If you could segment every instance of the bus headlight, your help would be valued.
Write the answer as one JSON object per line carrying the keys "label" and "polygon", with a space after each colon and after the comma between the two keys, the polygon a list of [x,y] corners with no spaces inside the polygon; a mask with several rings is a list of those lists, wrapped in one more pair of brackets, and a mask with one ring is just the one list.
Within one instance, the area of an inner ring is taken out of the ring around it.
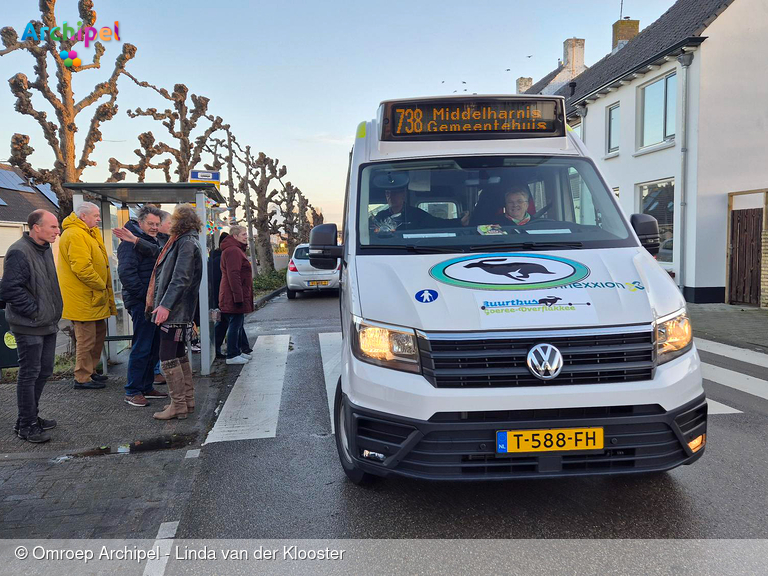
{"label": "bus headlight", "polygon": [[692,330],[690,321],[684,308],[683,310],[674,315],[657,323],[656,328],[656,334],[657,356],[658,364],[662,364],[671,360],[687,352],[692,346]]}
{"label": "bus headlight", "polygon": [[407,329],[374,322],[365,321],[355,316],[353,320],[352,339],[352,349],[355,357],[362,361],[392,369],[417,373],[421,371],[419,359],[418,348],[414,331]]}

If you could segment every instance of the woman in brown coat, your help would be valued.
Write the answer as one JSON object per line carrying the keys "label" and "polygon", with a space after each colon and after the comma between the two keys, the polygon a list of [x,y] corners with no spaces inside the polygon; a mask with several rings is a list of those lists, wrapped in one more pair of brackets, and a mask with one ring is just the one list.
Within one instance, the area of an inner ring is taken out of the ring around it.
{"label": "woman in brown coat", "polygon": [[221,244],[221,265],[222,277],[219,292],[219,305],[222,315],[222,321],[227,321],[229,325],[227,333],[227,364],[246,364],[250,358],[240,347],[240,333],[243,327],[244,315],[253,311],[253,285],[251,265],[246,256],[247,230],[240,226],[231,226],[230,235]]}

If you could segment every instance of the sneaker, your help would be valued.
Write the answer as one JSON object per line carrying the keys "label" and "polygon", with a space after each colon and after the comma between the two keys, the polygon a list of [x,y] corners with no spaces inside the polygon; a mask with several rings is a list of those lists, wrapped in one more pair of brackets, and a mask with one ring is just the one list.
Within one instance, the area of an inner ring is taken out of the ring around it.
{"label": "sneaker", "polygon": [[201,347],[197,344],[192,344],[190,347],[191,351],[194,353],[200,353],[201,351]]}
{"label": "sneaker", "polygon": [[167,382],[165,376],[161,374],[158,374],[154,376],[153,384],[156,385],[163,385],[167,384]]}
{"label": "sneaker", "polygon": [[[57,424],[56,420],[50,419],[45,419],[38,417],[37,422],[43,430],[49,430],[55,428]],[[18,436],[20,427],[19,428],[19,423],[18,418],[13,429],[14,433]]]}
{"label": "sneaker", "polygon": [[57,426],[57,422],[52,419],[46,419],[38,417],[38,423],[43,430],[49,430],[54,428]]}
{"label": "sneaker", "polygon": [[245,358],[241,356],[236,356],[238,357],[231,358],[227,358],[226,360],[226,364],[229,365],[243,365],[248,363],[248,359]]}
{"label": "sneaker", "polygon": [[92,380],[84,383],[80,383],[75,381],[74,385],[74,389],[102,389],[106,387],[106,386],[103,382],[99,382]]}
{"label": "sneaker", "polygon": [[251,354],[249,354],[244,352],[240,354],[240,356],[248,360],[249,360],[252,358]]}
{"label": "sneaker", "polygon": [[106,382],[110,379],[106,376],[98,373],[94,373],[90,376],[92,380],[98,382]]}
{"label": "sneaker", "polygon": [[18,433],[19,438],[34,443],[41,443],[49,441],[51,439],[50,435],[41,428],[37,423],[27,428],[20,429]]}
{"label": "sneaker", "polygon": [[148,392],[143,395],[145,399],[163,399],[168,398],[168,394],[164,392],[158,391],[153,388]]}
{"label": "sneaker", "polygon": [[134,395],[126,395],[124,401],[130,405],[138,407],[145,407],[149,406],[149,403],[144,396],[140,394]]}

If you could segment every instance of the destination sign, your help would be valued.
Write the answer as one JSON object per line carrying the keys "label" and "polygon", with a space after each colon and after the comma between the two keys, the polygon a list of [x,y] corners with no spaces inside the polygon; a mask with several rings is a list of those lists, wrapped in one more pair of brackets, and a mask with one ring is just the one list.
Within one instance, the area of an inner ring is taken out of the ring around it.
{"label": "destination sign", "polygon": [[565,136],[565,130],[562,104],[559,100],[545,99],[482,99],[453,99],[444,100],[392,101],[384,102],[382,140],[432,140],[550,137]]}

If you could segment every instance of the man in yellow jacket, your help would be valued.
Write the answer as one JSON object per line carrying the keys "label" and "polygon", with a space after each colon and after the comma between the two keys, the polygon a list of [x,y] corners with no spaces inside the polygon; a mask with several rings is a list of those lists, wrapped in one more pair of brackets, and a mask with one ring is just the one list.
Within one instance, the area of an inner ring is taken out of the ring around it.
{"label": "man in yellow jacket", "polygon": [[96,373],[95,369],[98,364],[106,335],[106,318],[116,314],[116,308],[109,264],[99,225],[101,221],[99,207],[89,202],[83,202],[62,223],[63,232],[60,239],[58,276],[63,300],[63,318],[73,321],[76,341],[76,360],[74,389],[96,389],[105,387],[106,377]]}

